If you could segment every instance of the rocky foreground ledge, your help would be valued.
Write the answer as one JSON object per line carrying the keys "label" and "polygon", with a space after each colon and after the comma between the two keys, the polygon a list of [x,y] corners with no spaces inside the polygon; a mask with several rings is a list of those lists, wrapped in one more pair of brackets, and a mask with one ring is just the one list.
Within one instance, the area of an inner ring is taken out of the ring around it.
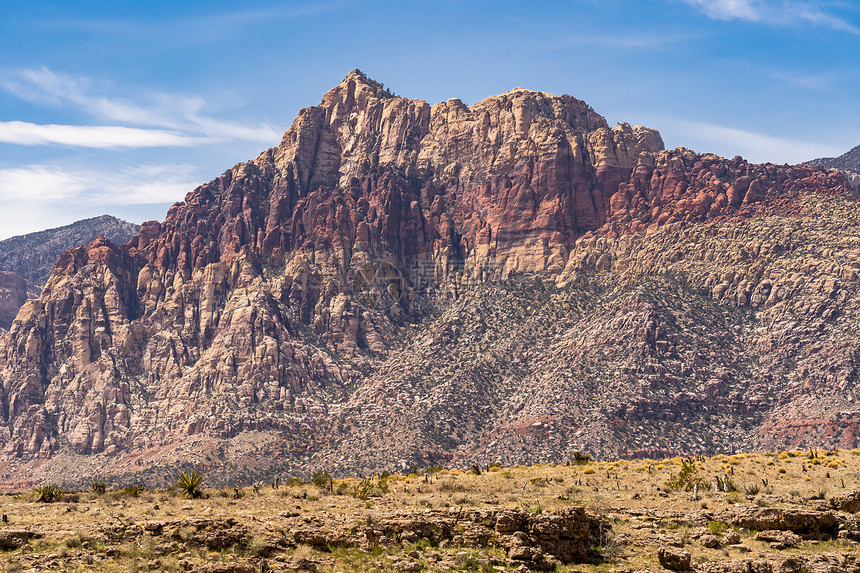
{"label": "rocky foreground ledge", "polygon": [[860,493],[856,492],[860,450],[811,451],[719,456],[713,458],[624,461],[504,468],[498,466],[333,480],[320,471],[309,484],[293,478],[271,484],[207,490],[202,498],[186,499],[176,489],[146,490],[130,485],[110,485],[107,492],[65,493],[58,502],[40,503],[32,490],[0,499],[0,561],[8,571],[111,571],[143,570],[227,573],[270,571],[524,571],[698,571],[710,573],[781,573],[857,571],[860,534]]}

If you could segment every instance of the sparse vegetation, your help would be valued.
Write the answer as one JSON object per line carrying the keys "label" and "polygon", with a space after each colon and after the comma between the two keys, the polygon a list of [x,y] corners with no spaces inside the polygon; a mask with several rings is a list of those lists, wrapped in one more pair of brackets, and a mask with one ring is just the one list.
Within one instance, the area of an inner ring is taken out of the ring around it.
{"label": "sparse vegetation", "polygon": [[728,524],[721,522],[712,520],[708,524],[707,528],[710,533],[714,535],[720,535],[724,533],[728,528]]}
{"label": "sparse vegetation", "polygon": [[139,484],[135,484],[124,487],[122,491],[126,495],[132,497],[138,497],[144,489],[143,485]]}
{"label": "sparse vegetation", "polygon": [[319,489],[326,491],[331,491],[333,488],[333,480],[329,472],[324,470],[315,472],[311,479],[311,483]]}
{"label": "sparse vegetation", "polygon": [[45,484],[33,488],[33,492],[35,495],[35,501],[39,503],[49,503],[61,501],[64,496],[64,491],[55,485]]}
{"label": "sparse vegetation", "polygon": [[[40,491],[60,490],[53,486],[41,486],[19,499],[10,498],[3,510],[15,519],[15,526],[32,528],[51,520],[56,524],[28,544],[46,569],[87,571],[158,570],[174,573],[185,570],[203,570],[208,563],[233,563],[259,569],[261,560],[272,562],[271,570],[367,571],[434,570],[475,570],[472,564],[489,565],[496,571],[515,571],[504,549],[474,546],[432,535],[415,539],[402,532],[364,548],[309,545],[304,539],[348,539],[351,531],[380,530],[408,515],[419,520],[425,515],[445,515],[462,521],[446,535],[465,535],[472,530],[464,517],[472,512],[515,511],[534,517],[558,514],[579,506],[604,519],[605,530],[591,542],[591,550],[604,561],[602,566],[636,571],[655,568],[655,537],[684,546],[696,563],[725,563],[735,558],[734,550],[710,549],[696,541],[706,534],[716,536],[721,547],[745,544],[763,556],[780,551],[753,539],[755,532],[739,529],[728,517],[758,508],[802,508],[812,498],[827,500],[827,487],[841,488],[835,478],[848,480],[860,466],[860,457],[837,452],[811,459],[840,459],[840,469],[812,465],[807,471],[778,475],[770,460],[808,461],[804,453],[790,451],[768,454],[606,462],[590,460],[586,465],[481,466],[480,475],[468,468],[437,469],[432,473],[408,470],[403,473],[333,480],[323,471],[306,482],[298,479],[252,488],[224,487],[206,493],[200,472],[183,472],[199,496],[208,496],[205,504],[185,504],[175,494],[194,499],[177,475],[175,487],[168,490],[141,490],[133,486],[99,494],[63,493],[56,508],[34,503]],[[847,542],[826,539],[818,542],[802,541],[794,551],[795,559],[812,553],[850,551]],[[556,573],[593,573],[581,565],[556,565]],[[13,565],[27,554],[14,551],[4,554]],[[721,490],[734,474],[740,491]],[[715,518],[702,523],[702,508]],[[294,538],[300,530],[310,537]],[[49,554],[57,563],[47,567]]]}
{"label": "sparse vegetation", "polygon": [[689,460],[684,459],[680,461],[682,464],[678,474],[670,478],[666,483],[667,487],[674,490],[692,491],[694,487],[699,487],[701,483],[695,464]]}

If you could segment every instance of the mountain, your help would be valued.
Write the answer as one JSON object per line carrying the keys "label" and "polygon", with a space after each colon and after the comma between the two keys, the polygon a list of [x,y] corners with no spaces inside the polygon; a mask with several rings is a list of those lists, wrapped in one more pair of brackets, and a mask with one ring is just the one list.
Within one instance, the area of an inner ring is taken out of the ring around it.
{"label": "mountain", "polygon": [[89,482],[95,474],[162,482],[169,466],[192,464],[207,471],[213,484],[247,481],[275,473],[370,472],[416,465],[561,461],[582,450],[604,457],[856,444],[860,419],[857,388],[860,309],[858,293],[858,196],[843,173],[816,166],[759,165],[681,149],[665,150],[658,131],[622,123],[610,128],[603,117],[579,99],[518,88],[467,106],[455,98],[435,105],[392,95],[356,69],[312,107],[303,109],[278,145],[189,193],[161,222],[145,222],[138,235],[121,247],[103,237],[63,253],[38,300],[27,301],[0,346],[2,475],[7,479]]}
{"label": "mountain", "polygon": [[830,169],[836,169],[860,173],[860,146],[857,146],[844,154],[836,158],[821,158],[812,160],[806,163],[812,165],[820,165]]}
{"label": "mountain", "polygon": [[860,186],[860,145],[838,157],[834,158],[821,158],[812,160],[806,163],[812,165],[819,165],[829,169],[836,169],[849,172],[849,176],[855,186]]}
{"label": "mountain", "polygon": [[15,273],[36,285],[45,285],[60,254],[68,248],[86,244],[99,236],[104,236],[119,245],[126,242],[139,231],[139,226],[108,215],[103,215],[98,217],[82,220],[60,227],[14,237],[0,241],[0,270],[10,271]]}

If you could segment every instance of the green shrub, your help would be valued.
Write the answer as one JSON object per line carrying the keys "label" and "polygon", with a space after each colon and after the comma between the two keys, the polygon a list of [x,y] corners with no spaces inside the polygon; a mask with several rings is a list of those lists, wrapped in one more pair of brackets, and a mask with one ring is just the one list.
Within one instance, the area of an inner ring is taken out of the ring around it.
{"label": "green shrub", "polygon": [[722,534],[724,532],[728,529],[728,525],[726,523],[717,521],[710,521],[708,524],[708,530],[711,534],[716,535]]}
{"label": "green shrub", "polygon": [[351,494],[354,497],[361,500],[365,500],[369,497],[369,493],[373,488],[373,484],[372,480],[368,479],[364,479],[353,486]]}
{"label": "green shrub", "polygon": [[140,493],[144,490],[143,486],[139,484],[134,484],[123,488],[123,493],[130,497],[138,497]]}
{"label": "green shrub", "polygon": [[107,485],[105,482],[93,481],[91,488],[92,492],[98,495],[103,495],[106,491]]}
{"label": "green shrub", "polygon": [[311,479],[311,483],[318,488],[322,490],[328,490],[332,489],[332,478],[328,471],[320,470],[313,474]]}
{"label": "green shrub", "polygon": [[669,489],[691,491],[697,485],[701,486],[702,482],[698,476],[694,463],[686,460],[682,460],[682,466],[676,477],[675,475],[667,481],[666,485]]}

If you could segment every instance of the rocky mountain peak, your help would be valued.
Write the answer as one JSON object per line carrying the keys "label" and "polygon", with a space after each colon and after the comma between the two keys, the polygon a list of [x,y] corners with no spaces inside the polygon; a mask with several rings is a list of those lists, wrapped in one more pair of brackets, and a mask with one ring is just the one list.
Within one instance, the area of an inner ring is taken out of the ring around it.
{"label": "rocky mountain peak", "polygon": [[[853,340],[856,283],[856,195],[843,174],[819,167],[760,165],[679,149],[666,151],[657,130],[621,123],[612,128],[591,107],[571,96],[517,89],[467,106],[457,98],[435,104],[394,96],[355,70],[317,105],[301,111],[279,145],[190,192],[161,222],[147,222],[125,246],[101,239],[63,253],[42,296],[24,306],[0,346],[0,434],[5,472],[25,475],[33,459],[88,455],[106,472],[132,471],[132,459],[156,464],[186,463],[206,443],[208,464],[273,471],[279,459],[292,470],[379,470],[412,463],[560,460],[579,449],[635,455],[762,443],[774,408],[827,412],[834,394],[853,392],[856,369]],[[784,441],[806,439],[795,429],[779,427]],[[802,361],[787,358],[805,348]]]}

